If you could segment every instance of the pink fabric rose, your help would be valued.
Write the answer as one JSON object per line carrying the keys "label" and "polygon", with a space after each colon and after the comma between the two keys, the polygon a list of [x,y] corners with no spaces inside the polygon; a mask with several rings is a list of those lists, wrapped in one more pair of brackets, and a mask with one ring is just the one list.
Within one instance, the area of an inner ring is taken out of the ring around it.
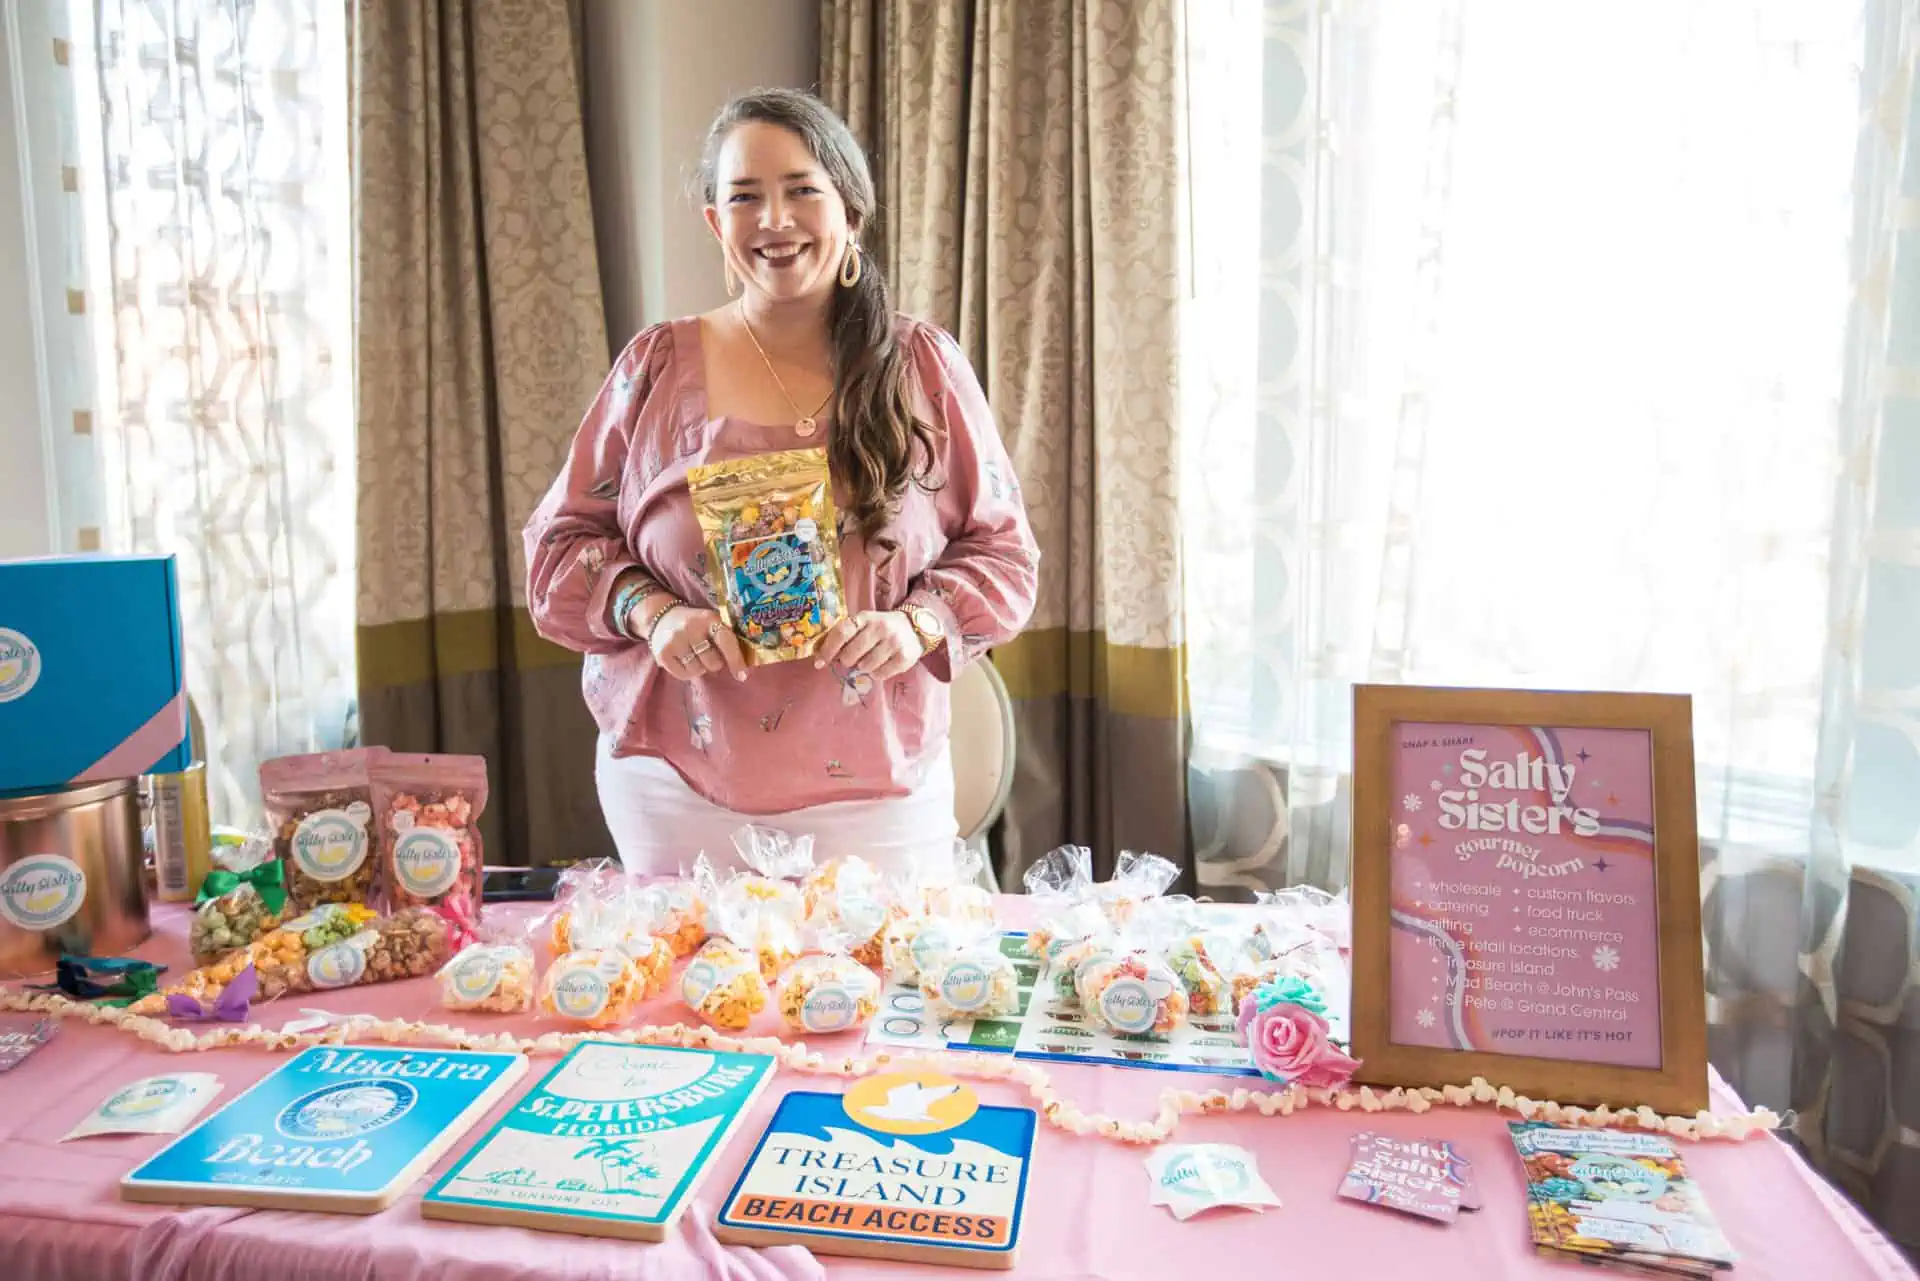
{"label": "pink fabric rose", "polygon": [[1265,1077],[1310,1089],[1335,1088],[1345,1085],[1359,1064],[1330,1041],[1328,1021],[1317,1013],[1291,1002],[1274,1003],[1262,1010],[1250,996],[1242,1004],[1238,1021],[1239,1033],[1249,1049],[1252,1061]]}

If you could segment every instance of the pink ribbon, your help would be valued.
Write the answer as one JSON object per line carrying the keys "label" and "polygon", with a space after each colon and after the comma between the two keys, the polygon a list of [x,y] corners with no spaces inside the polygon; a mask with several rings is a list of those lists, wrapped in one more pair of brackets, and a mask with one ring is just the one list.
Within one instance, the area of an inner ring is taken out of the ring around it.
{"label": "pink ribbon", "polygon": [[450,895],[434,906],[434,910],[447,923],[451,950],[456,953],[478,939],[478,923],[470,895],[464,894]]}

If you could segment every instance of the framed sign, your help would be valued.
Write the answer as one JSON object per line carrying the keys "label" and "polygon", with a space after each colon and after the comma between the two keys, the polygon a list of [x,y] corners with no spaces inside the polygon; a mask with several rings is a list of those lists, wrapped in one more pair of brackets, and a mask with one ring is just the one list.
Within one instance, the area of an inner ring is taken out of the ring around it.
{"label": "framed sign", "polygon": [[1690,1114],[1708,1105],[1705,1008],[1690,699],[1684,696],[1541,692],[1372,685],[1356,687],[1353,798],[1353,992],[1378,995],[1352,1009],[1353,1050],[1364,1063],[1357,1079],[1386,1085],[1464,1084],[1476,1075],[1534,1098]]}

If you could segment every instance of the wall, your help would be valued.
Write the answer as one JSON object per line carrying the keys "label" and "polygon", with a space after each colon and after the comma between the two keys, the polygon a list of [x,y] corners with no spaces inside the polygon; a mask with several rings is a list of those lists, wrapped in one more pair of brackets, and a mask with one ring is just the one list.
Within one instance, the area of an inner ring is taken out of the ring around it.
{"label": "wall", "polygon": [[29,268],[28,227],[22,180],[25,158],[17,122],[22,105],[15,101],[19,86],[10,55],[16,24],[0,13],[0,103],[0,298],[8,301],[0,310],[0,559],[46,554],[51,548],[48,476],[34,322],[37,309]]}
{"label": "wall", "polygon": [[588,0],[586,12],[587,142],[610,341],[616,348],[649,323],[714,308],[725,300],[719,254],[700,214],[698,196],[690,190],[706,128],[719,107],[734,93],[761,86],[811,87],[818,77],[818,0]]}

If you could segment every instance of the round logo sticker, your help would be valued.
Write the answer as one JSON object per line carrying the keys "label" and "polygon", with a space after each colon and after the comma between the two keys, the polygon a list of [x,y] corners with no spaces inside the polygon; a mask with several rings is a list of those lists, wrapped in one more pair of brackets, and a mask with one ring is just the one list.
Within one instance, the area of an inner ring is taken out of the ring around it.
{"label": "round logo sticker", "polygon": [[1147,985],[1141,979],[1121,978],[1114,981],[1099,994],[1099,1005],[1102,1016],[1117,1031],[1128,1034],[1141,1034],[1153,1030],[1156,1018],[1157,1003]]}
{"label": "round logo sticker", "polygon": [[293,858],[299,870],[312,879],[325,882],[339,881],[353,874],[365,859],[368,845],[367,825],[371,815],[370,807],[362,802],[356,802],[343,809],[316,811],[300,821],[291,842]]}
{"label": "round logo sticker", "polygon": [[912,1070],[871,1076],[861,1080],[846,1091],[841,1102],[848,1117],[863,1127],[880,1133],[909,1136],[933,1134],[959,1127],[976,1114],[980,1102],[972,1089],[956,1079],[932,1071]]}
{"label": "round logo sticker", "polygon": [[917,969],[930,970],[954,948],[951,933],[945,925],[935,922],[928,922],[915,935],[910,945],[910,951]]}
{"label": "round logo sticker", "polygon": [[769,594],[783,591],[794,583],[800,563],[800,557],[793,545],[786,538],[772,538],[762,543],[748,554],[745,571],[761,592]]}
{"label": "round logo sticker", "polygon": [[329,989],[349,986],[358,982],[366,971],[366,957],[357,937],[325,946],[308,957],[308,974],[316,987]]}
{"label": "round logo sticker", "polygon": [[600,1014],[605,1008],[610,998],[610,989],[608,981],[595,966],[579,966],[569,969],[554,982],[552,990],[553,1004],[559,1013],[577,1019],[590,1019]]}
{"label": "round logo sticker", "polygon": [[1608,1154],[1594,1154],[1574,1162],[1570,1169],[1571,1178],[1583,1185],[1589,1197],[1596,1201],[1650,1202],[1655,1200],[1665,1193],[1668,1179],[1664,1173],[1624,1157]]}
{"label": "round logo sticker", "polygon": [[11,702],[28,694],[39,679],[41,667],[40,653],[31,640],[22,633],[8,628],[0,628],[0,703]]}
{"label": "round logo sticker", "polygon": [[984,967],[974,961],[961,961],[951,966],[941,978],[941,994],[950,1006],[962,1012],[977,1010],[986,1004],[990,990],[989,977]]}
{"label": "round logo sticker", "polygon": [[857,1011],[857,1000],[847,987],[838,983],[822,983],[809,991],[802,1002],[800,1020],[806,1030],[817,1033],[833,1033],[845,1030],[855,1022]]}
{"label": "round logo sticker", "polygon": [[1205,1195],[1216,1198],[1229,1198],[1246,1190],[1249,1185],[1248,1171],[1243,1161],[1213,1152],[1203,1151],[1186,1156],[1167,1167],[1160,1180],[1161,1186],[1170,1190]]}
{"label": "round logo sticker", "polygon": [[886,925],[887,915],[885,905],[870,896],[849,894],[841,896],[838,906],[838,918],[843,929],[854,939],[863,942],[872,938]]}
{"label": "round logo sticker", "polygon": [[417,827],[400,837],[394,846],[392,856],[395,878],[402,889],[417,899],[435,898],[446,893],[458,879],[461,869],[461,852],[451,833],[439,828]]}
{"label": "round logo sticker", "polygon": [[8,868],[0,879],[0,914],[12,925],[23,930],[42,931],[53,929],[70,920],[82,907],[86,891],[86,877],[82,868],[70,859],[56,854],[42,854],[28,857]]}
{"label": "round logo sticker", "polygon": [[682,981],[682,995],[686,1004],[697,1010],[720,981],[718,968],[707,960],[695,959],[685,970]]}
{"label": "round logo sticker", "polygon": [[112,1096],[99,1110],[101,1117],[111,1119],[123,1119],[148,1116],[161,1111],[189,1093],[187,1084],[175,1078],[161,1077],[135,1083]]}
{"label": "round logo sticker", "polygon": [[503,967],[501,953],[493,949],[478,949],[466,955],[455,963],[450,978],[451,986],[456,996],[466,1001],[475,1002],[487,999],[497,988],[501,979]]}
{"label": "round logo sticker", "polygon": [[357,1137],[380,1129],[407,1115],[419,1098],[416,1088],[407,1081],[344,1081],[324,1087],[290,1102],[275,1118],[275,1126],[283,1135],[297,1140],[324,1141]]}

